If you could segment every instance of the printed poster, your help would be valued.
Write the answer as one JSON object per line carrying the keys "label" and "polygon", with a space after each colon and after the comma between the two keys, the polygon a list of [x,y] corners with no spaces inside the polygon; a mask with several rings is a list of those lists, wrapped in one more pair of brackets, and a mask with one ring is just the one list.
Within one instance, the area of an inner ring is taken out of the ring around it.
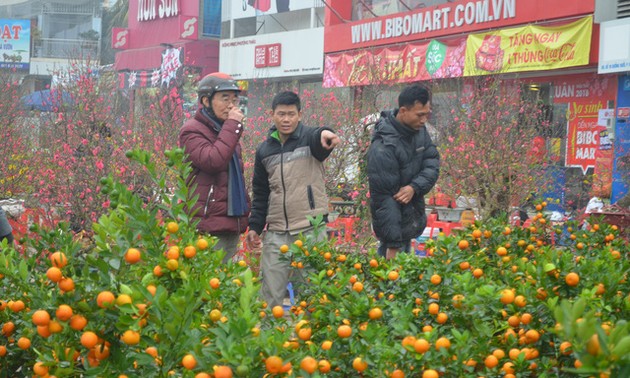
{"label": "printed poster", "polygon": [[588,16],[572,23],[564,25],[547,27],[534,25],[469,35],[467,40],[464,76],[488,75],[498,73],[548,70],[585,65],[589,63],[589,59],[592,29],[592,16]]}
{"label": "printed poster", "polygon": [[11,69],[28,70],[30,63],[31,20],[0,19],[0,69]]}
{"label": "printed poster", "polygon": [[[598,124],[600,110],[608,108],[608,104],[615,100],[617,88],[617,82],[614,76],[591,75],[572,78],[553,80],[554,94],[554,103],[567,103],[567,144],[565,158],[565,167],[580,167],[584,175],[589,168],[595,168],[600,151],[600,132],[605,131],[606,127]],[[605,157],[602,162],[606,161]]]}

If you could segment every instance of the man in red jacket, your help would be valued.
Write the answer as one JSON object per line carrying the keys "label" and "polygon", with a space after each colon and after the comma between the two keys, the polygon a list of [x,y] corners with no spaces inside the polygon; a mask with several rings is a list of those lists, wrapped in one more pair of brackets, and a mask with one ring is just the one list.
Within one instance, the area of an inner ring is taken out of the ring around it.
{"label": "man in red jacket", "polygon": [[223,249],[226,253],[224,263],[233,257],[237,250],[241,234],[247,229],[250,206],[250,200],[245,186],[240,142],[243,132],[242,120],[244,116],[239,107],[239,88],[236,83],[229,75],[217,72],[208,75],[200,80],[197,89],[200,106],[193,118],[187,121],[179,132],[179,144],[184,149],[192,165],[193,171],[187,179],[188,186],[195,191],[190,196],[197,196],[197,201],[190,211],[193,219],[199,221],[197,228],[201,232],[208,233],[219,238],[214,250]]}

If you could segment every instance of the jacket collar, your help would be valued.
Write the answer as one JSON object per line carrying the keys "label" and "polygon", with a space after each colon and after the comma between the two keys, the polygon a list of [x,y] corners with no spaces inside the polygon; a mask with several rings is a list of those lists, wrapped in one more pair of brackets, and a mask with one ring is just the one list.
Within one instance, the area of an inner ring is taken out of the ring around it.
{"label": "jacket collar", "polygon": [[[303,130],[304,125],[300,122],[299,121],[298,125],[294,131],[289,137],[287,140],[298,139],[302,136]],[[281,143],[279,134],[275,125],[273,125],[270,130],[268,134],[269,138],[277,140],[277,141]]]}
{"label": "jacket collar", "polygon": [[378,136],[384,139],[392,140],[400,138],[411,140],[418,132],[400,123],[396,118],[399,109],[395,109],[390,111],[385,111],[381,113],[381,118],[376,127],[373,139]]}
{"label": "jacket collar", "polygon": [[405,125],[398,121],[396,117],[398,113],[399,109],[395,109],[389,114],[388,118],[393,127],[404,137],[412,137],[419,132]]}
{"label": "jacket collar", "polygon": [[216,119],[208,114],[207,113],[203,108],[199,108],[195,114],[194,119],[200,122],[208,127],[212,130],[218,132],[222,129],[222,124]]}

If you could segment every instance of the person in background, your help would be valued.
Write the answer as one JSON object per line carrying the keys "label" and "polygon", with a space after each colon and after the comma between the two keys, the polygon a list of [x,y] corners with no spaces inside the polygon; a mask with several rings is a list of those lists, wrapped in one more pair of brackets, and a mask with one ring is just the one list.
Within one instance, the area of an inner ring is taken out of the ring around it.
{"label": "person in background", "polygon": [[367,169],[373,230],[380,242],[378,254],[388,259],[394,257],[398,251],[408,252],[410,248],[410,240],[422,234],[427,222],[424,197],[436,184],[439,174],[440,159],[438,151],[425,126],[431,112],[430,93],[425,87],[416,84],[404,88],[399,95],[398,100],[399,109],[381,112],[381,117],[376,126],[367,155]]}
{"label": "person in background", "polygon": [[11,244],[13,243],[14,239],[12,232],[12,228],[9,222],[8,221],[6,214],[2,207],[0,207],[0,242],[4,241],[2,240],[7,240],[8,243]]}
{"label": "person in background", "polygon": [[[282,304],[287,292],[287,287],[291,273],[291,262],[281,257],[280,246],[291,245],[301,233],[305,236],[314,234],[313,226],[307,217],[325,216],[328,212],[328,199],[324,183],[324,161],[340,142],[339,137],[330,129],[326,127],[317,128],[304,126],[301,122],[301,102],[298,95],[288,90],[276,95],[272,102],[272,118],[274,125],[270,130],[267,139],[259,145],[256,152],[253,182],[253,197],[251,214],[249,220],[250,229],[247,235],[247,242],[252,249],[263,247],[261,259],[262,288],[261,292],[264,299],[271,308]],[[294,286],[297,290],[303,279],[296,269]],[[264,244],[261,237],[266,225]],[[326,238],[326,233],[322,232],[318,237]]]}
{"label": "person in background", "polygon": [[225,253],[224,264],[236,254],[240,240],[240,235],[247,230],[250,201],[245,185],[240,140],[243,134],[243,123],[244,116],[238,105],[240,89],[234,80],[227,74],[216,72],[208,75],[200,80],[197,91],[200,105],[194,116],[184,124],[179,134],[179,144],[185,151],[193,169],[186,181],[188,187],[194,191],[191,196],[198,195],[197,203],[189,210],[194,219],[199,221],[197,230],[219,238],[214,250],[224,249]]}

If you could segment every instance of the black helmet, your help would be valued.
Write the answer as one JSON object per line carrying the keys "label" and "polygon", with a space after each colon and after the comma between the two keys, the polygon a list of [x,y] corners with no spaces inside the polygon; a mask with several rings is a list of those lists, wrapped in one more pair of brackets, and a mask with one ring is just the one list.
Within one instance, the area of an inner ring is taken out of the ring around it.
{"label": "black helmet", "polygon": [[230,75],[223,73],[219,72],[215,72],[207,75],[199,81],[197,92],[200,103],[203,97],[207,97],[211,98],[216,92],[225,91],[233,91],[240,92],[240,89],[234,79]]}

